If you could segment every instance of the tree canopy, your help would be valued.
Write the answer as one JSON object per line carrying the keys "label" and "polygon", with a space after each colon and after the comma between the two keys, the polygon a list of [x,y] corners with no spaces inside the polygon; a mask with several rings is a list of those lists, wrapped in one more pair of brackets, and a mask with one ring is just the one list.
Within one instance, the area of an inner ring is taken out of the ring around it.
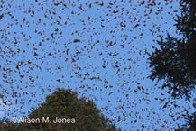
{"label": "tree canopy", "polygon": [[[41,105],[38,109],[33,109],[33,110],[28,117],[30,119],[38,118],[42,119],[44,117],[45,121],[49,116],[50,123],[46,122],[35,123],[31,123],[19,122],[20,123],[14,125],[14,128],[27,129],[54,129],[75,130],[115,130],[115,127],[110,120],[103,116],[92,101],[89,101],[85,98],[78,98],[77,93],[73,92],[69,90],[60,89],[46,97],[46,101],[43,103]],[[59,119],[63,118],[67,119],[62,123],[61,122],[55,123],[52,121],[55,120],[57,116]],[[12,122],[9,122],[9,125],[11,125]]]}
{"label": "tree canopy", "polygon": [[186,119],[185,117],[186,121],[186,125],[185,123],[180,129],[193,130],[195,130],[196,128],[196,112],[192,113],[190,116],[188,113]]}
{"label": "tree canopy", "polygon": [[[190,98],[191,90],[194,90],[196,87],[196,10],[196,1],[194,0],[181,0],[180,2],[181,10],[181,14],[177,17],[176,22],[176,26],[180,33],[181,37],[179,35],[179,38],[173,37],[169,34],[166,40],[160,39],[162,40],[157,42],[160,46],[160,49],[155,49],[155,50],[151,55],[149,58],[150,62],[150,66],[152,67],[152,73],[149,77],[153,80],[157,79],[160,80],[165,79],[164,84],[160,87],[165,88],[169,88],[172,97],[177,98],[185,96],[185,97],[189,99]],[[187,122],[182,128],[193,130],[195,130],[196,128],[196,113],[195,111],[192,115],[187,114],[187,119],[186,117]]]}
{"label": "tree canopy", "polygon": [[160,80],[164,79],[165,80],[163,86],[162,84],[162,88],[169,88],[170,90],[171,95],[175,98],[177,98],[185,96],[188,98],[190,97],[190,91],[194,89],[195,89],[196,81],[196,44],[195,46],[196,35],[195,30],[196,32],[196,22],[195,11],[196,1],[188,0],[182,0],[181,3],[181,15],[178,16],[176,20],[177,23],[176,26],[182,36],[178,38],[172,37],[169,33],[167,39],[158,41],[159,46],[160,44],[160,49],[155,49],[155,50],[151,55],[149,58],[150,62],[150,66],[152,67],[152,73],[149,77],[153,80],[157,79]]}

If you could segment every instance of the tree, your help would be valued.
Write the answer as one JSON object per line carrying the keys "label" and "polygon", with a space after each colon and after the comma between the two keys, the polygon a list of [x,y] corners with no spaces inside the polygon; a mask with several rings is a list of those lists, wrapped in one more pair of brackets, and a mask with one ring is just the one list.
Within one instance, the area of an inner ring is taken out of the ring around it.
{"label": "tree", "polygon": [[158,79],[158,81],[164,79],[164,84],[160,87],[165,88],[169,88],[171,94],[174,98],[178,98],[184,96],[186,96],[186,98],[190,98],[190,91],[194,89],[195,89],[196,81],[196,44],[195,46],[196,35],[195,30],[196,32],[196,20],[195,13],[196,1],[192,0],[181,0],[181,15],[177,17],[176,24],[177,29],[179,30],[183,37],[181,38],[177,38],[171,37],[168,33],[168,36],[166,40],[157,41],[160,46],[160,49],[155,49],[155,51],[151,54],[149,58],[150,62],[150,66],[152,67],[152,74],[148,77],[153,80]]}
{"label": "tree", "polygon": [[193,62],[196,60],[195,45],[192,45],[191,42],[187,43],[183,40],[179,40],[175,38],[168,36],[167,40],[163,42],[161,40],[158,44],[160,45],[161,49],[156,49],[152,54],[149,59],[151,60],[150,64],[152,68],[152,73],[150,77],[153,80],[157,78],[159,80],[163,79],[165,80],[163,86],[162,84],[162,89],[168,87],[170,90],[171,94],[174,98],[181,97],[185,95],[188,99],[190,96],[190,90],[195,89],[196,79],[196,71],[195,66],[196,68],[196,62]]}
{"label": "tree", "polygon": [[[84,98],[78,99],[77,94],[78,93],[72,92],[69,90],[59,89],[50,95],[46,97],[46,101],[37,109],[33,109],[33,110],[28,117],[29,119],[38,118],[42,120],[43,116],[45,120],[47,120],[48,116],[51,123],[49,123],[45,121],[40,123],[30,123],[20,122],[17,128],[24,129],[41,129],[45,130],[54,129],[58,130],[62,129],[67,130],[115,130],[115,126],[113,125],[111,121],[110,121],[102,115],[101,116],[100,112],[92,101],[88,101]],[[56,119],[57,116],[60,120],[60,118],[64,118],[64,123],[53,123],[55,122],[51,121]]]}
{"label": "tree", "polygon": [[186,124],[182,126],[181,130],[182,129],[184,129],[188,130],[186,129],[191,130],[196,130],[196,112],[192,113],[191,115],[187,115],[188,117],[186,119]]}
{"label": "tree", "polygon": [[5,130],[6,131],[10,129],[10,130],[14,130],[14,129],[17,125],[13,122],[12,122],[8,119],[4,117],[4,119],[3,117],[0,121],[0,131],[4,131]]}
{"label": "tree", "polygon": [[192,0],[181,0],[180,2],[181,10],[181,14],[182,15],[178,16],[177,17],[176,23],[177,22],[176,26],[178,30],[179,30],[181,34],[188,39],[194,36],[192,35],[195,35],[196,19],[196,15],[195,17],[196,11],[196,7],[195,9],[196,1]]}

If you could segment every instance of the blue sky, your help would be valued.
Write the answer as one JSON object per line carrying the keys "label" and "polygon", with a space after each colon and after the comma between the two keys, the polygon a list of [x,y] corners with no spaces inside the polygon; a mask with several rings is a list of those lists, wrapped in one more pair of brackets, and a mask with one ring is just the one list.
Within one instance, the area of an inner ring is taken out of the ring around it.
{"label": "blue sky", "polygon": [[[45,96],[52,93],[56,89],[60,87],[78,92],[80,97],[84,96],[94,101],[103,114],[115,122],[116,126],[125,129],[129,128],[134,129],[143,127],[146,128],[160,128],[163,126],[166,128],[177,128],[178,124],[181,125],[185,122],[182,116],[186,111],[191,112],[195,110],[192,106],[192,100],[188,101],[184,99],[171,99],[166,90],[162,90],[157,87],[160,86],[146,77],[150,75],[150,69],[147,60],[146,52],[152,52],[157,40],[161,40],[159,36],[166,37],[168,31],[173,36],[178,36],[176,32],[174,17],[179,13],[179,1],[174,1],[168,4],[164,1],[158,0],[155,6],[151,6],[150,2],[145,1],[142,6],[140,1],[111,1],[105,0],[103,6],[99,5],[103,2],[83,0],[79,1],[64,1],[57,6],[53,5],[59,1],[44,1],[36,2],[32,0],[27,1],[19,0],[9,0],[0,3],[3,7],[0,11],[4,16],[0,21],[0,76],[0,92],[5,95],[4,101],[6,101],[7,116],[11,118],[14,116],[27,116],[32,107],[38,107],[39,104],[44,101]],[[167,101],[168,103],[167,109],[162,108]],[[17,97],[12,98],[13,92],[16,92]],[[3,110],[5,105],[2,102],[0,109]],[[1,111],[0,116],[3,117],[6,113]],[[74,39],[79,39],[79,42],[74,43]],[[178,105],[178,108],[173,107],[174,103]],[[19,70],[15,67],[19,63]],[[112,12],[117,10],[117,14]],[[2,74],[6,74],[5,79]],[[138,89],[138,86],[144,89]],[[7,69],[4,72],[3,68]]]}

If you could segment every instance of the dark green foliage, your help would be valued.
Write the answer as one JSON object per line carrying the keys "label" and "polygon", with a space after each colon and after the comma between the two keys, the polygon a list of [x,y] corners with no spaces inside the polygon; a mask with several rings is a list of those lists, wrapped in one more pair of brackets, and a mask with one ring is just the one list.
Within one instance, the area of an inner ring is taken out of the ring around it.
{"label": "dark green foliage", "polygon": [[190,131],[191,130],[196,130],[196,112],[194,113],[193,114],[193,115],[188,118],[188,123]]}
{"label": "dark green foliage", "polygon": [[[196,87],[196,10],[195,12],[196,6],[196,1],[194,0],[182,0],[180,1],[181,7],[181,15],[177,17],[176,24],[177,29],[179,30],[182,37],[183,38],[176,38],[172,37],[168,34],[167,40],[162,40],[157,43],[160,45],[160,49],[155,49],[155,50],[149,58],[151,67],[152,67],[152,73],[149,77],[153,80],[156,79],[160,80],[164,80],[164,85],[163,83],[162,88],[169,88],[171,95],[175,98],[183,97],[184,96],[189,99],[190,97],[191,90],[194,90]],[[196,112],[190,115],[188,113],[186,118],[187,122],[181,129],[196,130]]]}
{"label": "dark green foliage", "polygon": [[190,97],[190,91],[194,89],[195,89],[196,81],[196,44],[195,46],[196,38],[196,18],[195,13],[196,1],[188,0],[189,1],[182,0],[181,3],[181,14],[176,21],[178,21],[176,25],[178,30],[179,30],[183,37],[181,38],[176,38],[172,37],[168,34],[167,40],[162,40],[157,43],[160,45],[160,49],[156,49],[149,58],[151,67],[152,67],[152,73],[149,77],[153,80],[156,79],[161,80],[165,80],[163,86],[162,84],[162,88],[169,88],[171,94],[174,98],[178,98],[186,95],[186,99]]}
{"label": "dark green foliage", "polygon": [[[115,130],[115,126],[106,118],[102,115],[101,116],[100,112],[92,101],[88,101],[84,98],[78,99],[77,94],[68,90],[67,90],[60,89],[55,92],[49,96],[47,96],[46,100],[38,109],[34,109],[31,113],[28,118],[38,118],[42,119],[42,117],[46,117],[45,118],[49,117],[51,122],[51,123],[44,122],[38,123],[28,123],[20,122],[16,129],[40,129],[47,130],[51,129],[58,130],[106,130]],[[65,123],[53,123],[52,119],[54,121],[56,117],[70,119]]]}
{"label": "dark green foliage", "polygon": [[0,120],[0,131],[9,131],[10,130],[11,131],[15,129],[16,129],[16,128],[18,124],[12,122],[6,118],[4,118]]}
{"label": "dark green foliage", "polygon": [[196,11],[196,1],[194,0],[182,0],[180,1],[181,9],[181,15],[179,16],[178,17],[176,21],[177,21],[176,28],[177,26],[177,28],[180,32],[180,33],[184,35],[184,37],[188,38],[188,39],[194,36],[192,35],[195,35],[196,27],[196,15],[195,17]]}
{"label": "dark green foliage", "polygon": [[184,95],[188,97],[190,96],[190,91],[195,88],[196,82],[196,68],[195,70],[196,65],[195,65],[194,61],[196,61],[196,50],[195,45],[194,45],[190,43],[186,43],[185,40],[178,40],[177,38],[173,38],[169,36],[168,36],[167,40],[163,42],[162,41],[158,43],[160,45],[161,49],[156,49],[152,54],[150,58],[150,64],[152,68],[152,75],[149,77],[153,80],[157,78],[159,80],[163,79],[165,80],[163,86],[162,84],[162,88],[164,88],[168,87],[171,91],[171,95],[176,98],[178,97],[182,97]]}
{"label": "dark green foliage", "polygon": [[187,116],[186,120],[186,124],[182,126],[184,127],[181,128],[188,130],[186,129],[193,131],[191,130],[195,131],[196,129],[196,112],[192,113],[192,114]]}

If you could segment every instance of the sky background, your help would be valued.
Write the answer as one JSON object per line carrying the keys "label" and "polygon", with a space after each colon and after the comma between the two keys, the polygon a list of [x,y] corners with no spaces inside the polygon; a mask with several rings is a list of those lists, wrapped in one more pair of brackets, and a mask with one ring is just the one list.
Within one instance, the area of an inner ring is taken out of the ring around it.
{"label": "sky background", "polygon": [[[94,101],[103,114],[114,122],[116,126],[124,129],[153,128],[176,128],[185,122],[183,115],[187,114],[186,110],[190,113],[196,111],[192,106],[192,100],[194,96],[188,101],[184,99],[172,99],[166,89],[162,91],[159,87],[163,81],[159,83],[154,82],[147,78],[151,73],[147,59],[147,52],[151,53],[156,46],[156,41],[167,37],[167,33],[179,37],[176,31],[174,18],[179,13],[179,1],[168,2],[160,0],[156,0],[156,5],[151,1],[124,0],[109,1],[81,0],[77,1],[65,0],[58,4],[58,0],[51,0],[35,2],[34,0],[2,0],[0,3],[0,14],[4,14],[0,22],[0,93],[5,96],[0,102],[0,117],[27,116],[31,108],[37,108],[44,100],[44,98],[58,88],[70,89],[79,93],[79,97],[85,97]],[[166,102],[167,104],[166,108],[163,108]],[[196,93],[193,90],[192,94]]]}

